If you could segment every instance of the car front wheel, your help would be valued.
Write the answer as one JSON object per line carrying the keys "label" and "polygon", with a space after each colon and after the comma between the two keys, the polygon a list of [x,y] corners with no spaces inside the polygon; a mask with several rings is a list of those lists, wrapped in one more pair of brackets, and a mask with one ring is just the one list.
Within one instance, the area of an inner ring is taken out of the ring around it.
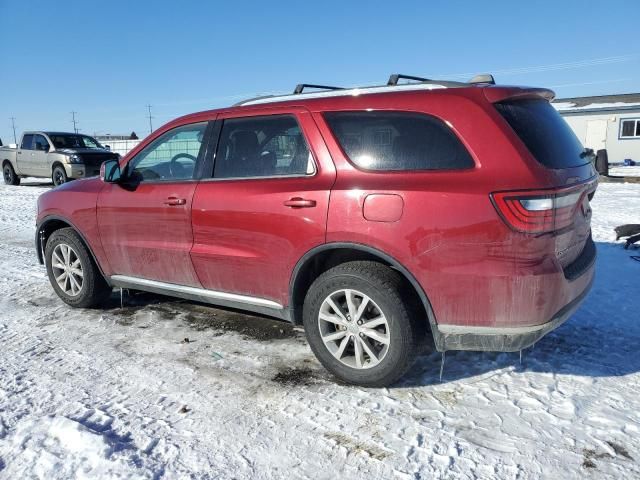
{"label": "car front wheel", "polygon": [[58,165],[53,169],[52,174],[52,179],[54,186],[58,186],[67,182],[68,178],[65,170],[63,166]]}
{"label": "car front wheel", "polygon": [[85,245],[77,233],[71,228],[63,228],[52,233],[47,242],[45,251],[46,265],[48,275],[50,282],[58,296],[66,303],[74,307],[86,308],[95,306],[107,298],[110,294],[112,289],[108,286]]}
{"label": "car front wheel", "polygon": [[326,369],[345,382],[370,387],[386,386],[395,382],[411,367],[417,354],[420,337],[411,303],[403,294],[403,283],[399,274],[390,268],[376,262],[356,261],[342,264],[329,270],[317,278],[306,295],[303,314],[306,335],[313,352]]}

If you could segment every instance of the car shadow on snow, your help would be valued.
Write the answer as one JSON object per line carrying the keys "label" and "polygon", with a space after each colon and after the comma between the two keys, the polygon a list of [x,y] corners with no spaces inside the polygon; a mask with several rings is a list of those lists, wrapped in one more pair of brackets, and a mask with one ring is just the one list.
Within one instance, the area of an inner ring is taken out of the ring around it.
{"label": "car shadow on snow", "polygon": [[180,320],[191,329],[198,331],[211,330],[215,336],[231,332],[236,333],[253,340],[270,341],[296,337],[300,333],[295,330],[293,325],[288,322],[228,308],[214,307],[207,304],[173,298],[150,293],[133,291],[125,291],[123,306],[121,308],[119,291],[115,291],[103,307],[109,312],[115,316],[117,324],[124,326],[131,326],[139,328],[147,328],[148,322],[140,320],[150,317],[158,321],[174,319]]}
{"label": "car shadow on snow", "polygon": [[[640,372],[640,356],[637,349],[640,344],[640,263],[628,258],[639,252],[632,250],[625,250],[618,244],[597,242],[598,254],[594,286],[579,310],[561,326],[541,339],[533,346],[523,350],[521,361],[519,352],[512,353],[452,351],[446,352],[442,383],[480,376],[484,378],[494,372],[498,374],[506,368],[513,367],[522,372],[534,372],[596,377],[622,376]],[[441,353],[435,352],[420,358],[414,367],[397,386],[402,387],[427,385],[440,383],[439,372]]]}
{"label": "car shadow on snow", "polygon": [[[523,350],[521,360],[519,352],[511,353],[460,351],[446,352],[442,383],[477,377],[485,378],[511,368],[524,372],[528,371],[594,377],[623,376],[640,371],[640,357],[637,353],[637,347],[640,343],[640,262],[631,261],[632,250],[626,251],[618,244],[598,243],[597,275],[592,290],[579,310],[564,324],[538,341],[534,346]],[[147,323],[136,321],[152,312],[156,320],[179,318],[189,327],[199,331],[212,329],[214,335],[222,335],[229,332],[238,333],[249,340],[268,341],[287,339],[303,340],[304,333],[287,322],[231,309],[217,307],[148,293],[134,292],[125,295],[124,308],[120,308],[120,294],[116,290],[105,306],[116,318],[116,324],[147,329]],[[442,355],[430,348],[430,353],[420,356],[413,368],[393,387],[402,388],[440,384],[439,372]],[[308,369],[308,364],[300,363],[300,369]]]}

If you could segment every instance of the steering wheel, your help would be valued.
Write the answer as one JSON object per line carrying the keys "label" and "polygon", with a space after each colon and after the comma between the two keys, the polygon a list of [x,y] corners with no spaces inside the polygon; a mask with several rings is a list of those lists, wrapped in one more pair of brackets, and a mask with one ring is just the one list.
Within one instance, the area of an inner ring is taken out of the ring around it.
{"label": "steering wheel", "polygon": [[169,167],[170,173],[173,178],[180,178],[177,174],[184,171],[185,167],[178,162],[179,159],[184,158],[191,160],[195,164],[197,160],[195,156],[185,153],[180,153],[172,157],[170,161]]}

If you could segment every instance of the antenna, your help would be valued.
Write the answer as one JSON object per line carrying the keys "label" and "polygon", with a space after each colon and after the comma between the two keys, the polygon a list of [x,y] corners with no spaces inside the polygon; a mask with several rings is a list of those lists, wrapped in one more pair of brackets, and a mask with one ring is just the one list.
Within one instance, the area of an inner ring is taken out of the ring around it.
{"label": "antenna", "polygon": [[78,133],[77,123],[78,123],[75,118],[76,111],[73,111],[69,113],[73,114],[72,115],[72,121],[74,129],[74,133]]}
{"label": "antenna", "polygon": [[14,144],[17,144],[16,134],[15,125],[15,117],[10,117],[10,118],[12,122],[13,134],[14,140]]}
{"label": "antenna", "polygon": [[152,122],[152,118],[154,118],[151,114],[151,109],[152,105],[148,104],[147,106],[148,110],[148,114],[150,133],[154,132],[153,131]]}

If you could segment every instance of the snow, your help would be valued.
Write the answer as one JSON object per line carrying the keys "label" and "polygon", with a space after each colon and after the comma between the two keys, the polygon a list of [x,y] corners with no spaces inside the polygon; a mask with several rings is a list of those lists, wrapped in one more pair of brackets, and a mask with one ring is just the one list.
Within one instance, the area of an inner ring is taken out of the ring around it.
{"label": "snow", "polygon": [[622,176],[629,177],[640,176],[640,165],[633,166],[613,165],[609,165],[609,176]]}
{"label": "snow", "polygon": [[566,110],[574,111],[587,110],[608,109],[625,108],[636,107],[640,107],[640,102],[620,102],[598,103],[594,103],[586,105],[580,107],[576,107],[576,104],[572,102],[553,102],[552,105],[559,111],[568,111]]}
{"label": "snow", "polygon": [[467,478],[631,478],[640,476],[640,358],[637,353],[640,336],[638,281],[640,266],[614,239],[613,227],[623,223],[640,223],[640,184],[602,183],[593,200],[593,233],[599,249],[596,283],[586,302],[570,321],[526,351],[521,365],[517,354],[448,352],[442,384],[438,380],[439,354],[423,355],[402,384],[386,389],[358,388],[335,383],[314,359],[301,330],[284,323],[151,295],[136,295],[121,309],[116,294],[105,310],[72,310],[54,295],[42,266],[37,264],[33,244],[36,197],[50,187],[32,181],[21,187],[0,186],[0,321],[0,479],[136,478]]}

